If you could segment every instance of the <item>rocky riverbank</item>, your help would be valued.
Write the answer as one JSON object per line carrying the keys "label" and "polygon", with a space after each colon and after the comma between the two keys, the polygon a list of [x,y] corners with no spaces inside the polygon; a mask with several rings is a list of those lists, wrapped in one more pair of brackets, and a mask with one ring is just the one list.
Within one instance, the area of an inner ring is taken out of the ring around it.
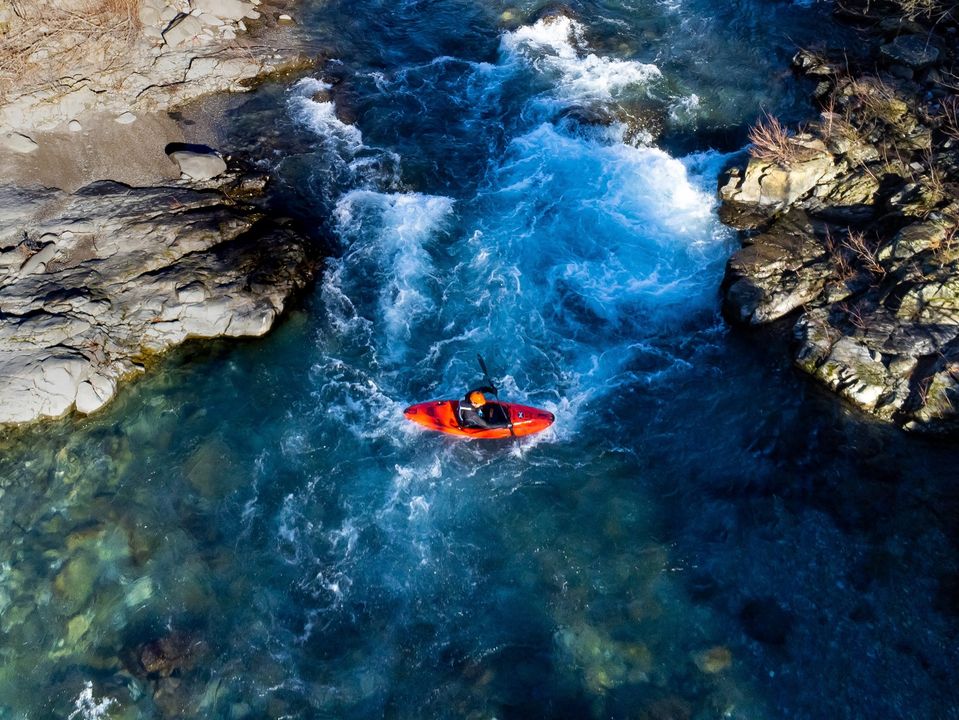
{"label": "rocky riverbank", "polygon": [[722,220],[743,231],[743,247],[730,258],[723,287],[725,315],[734,323],[756,327],[784,319],[794,323],[795,365],[865,411],[913,430],[950,433],[959,430],[959,71],[956,54],[959,16],[945,4],[845,3],[836,10],[860,27],[868,50],[853,57],[842,48],[802,50],[793,58],[796,73],[812,80],[819,118],[793,131],[767,115],[752,130],[749,160],[730,169],[720,180]]}
{"label": "rocky riverbank", "polygon": [[112,398],[120,379],[142,371],[144,358],[192,338],[262,335],[270,328],[291,294],[310,279],[316,267],[316,245],[257,205],[268,178],[246,172],[211,148],[195,144],[169,115],[177,106],[210,93],[243,90],[261,78],[307,66],[310,60],[283,47],[292,46],[290,8],[257,0],[83,0],[27,3],[0,0],[0,169],[5,179],[0,195],[0,426],[98,409]]}

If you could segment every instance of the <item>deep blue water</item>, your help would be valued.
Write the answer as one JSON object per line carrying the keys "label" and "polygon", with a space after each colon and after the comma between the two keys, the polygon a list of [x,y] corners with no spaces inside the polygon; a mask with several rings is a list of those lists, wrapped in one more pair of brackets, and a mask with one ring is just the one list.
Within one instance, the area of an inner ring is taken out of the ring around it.
{"label": "deep blue water", "polygon": [[[790,119],[805,113],[804,89],[788,79],[788,60],[797,45],[855,40],[829,28],[825,8],[788,3],[625,0],[572,3],[566,13],[543,21],[536,3],[327,0],[298,13],[305,42],[329,59],[308,77],[270,85],[228,103],[220,144],[273,170],[275,202],[327,239],[333,253],[315,287],[265,340],[189,347],[168,357],[101,414],[10,435],[0,461],[0,718],[124,717],[307,718],[958,718],[959,516],[955,446],[908,437],[862,417],[797,376],[787,362],[788,326],[755,336],[729,330],[717,313],[724,260],[738,241],[715,218],[715,183],[762,105]],[[558,416],[552,430],[522,442],[470,443],[428,434],[403,421],[401,409],[415,400],[458,395],[479,378],[475,353],[483,352],[506,397],[548,408]],[[143,677],[136,664],[144,643],[174,637],[184,647],[167,677]]]}

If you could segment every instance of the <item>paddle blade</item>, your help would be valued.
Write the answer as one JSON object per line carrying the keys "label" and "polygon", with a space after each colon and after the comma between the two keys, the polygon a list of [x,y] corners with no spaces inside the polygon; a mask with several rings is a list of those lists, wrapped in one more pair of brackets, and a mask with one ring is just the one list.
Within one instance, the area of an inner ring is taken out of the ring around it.
{"label": "paddle blade", "polygon": [[477,359],[486,380],[489,386],[493,389],[494,393],[496,393],[495,385],[490,377],[486,364],[483,358],[480,354],[477,354]]}

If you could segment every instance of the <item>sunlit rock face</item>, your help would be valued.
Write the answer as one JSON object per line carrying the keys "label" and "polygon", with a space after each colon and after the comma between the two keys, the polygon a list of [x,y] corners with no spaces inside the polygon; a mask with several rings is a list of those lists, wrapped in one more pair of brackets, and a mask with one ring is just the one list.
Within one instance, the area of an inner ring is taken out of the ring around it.
{"label": "sunlit rock face", "polygon": [[881,58],[891,73],[852,71],[815,53],[800,51],[793,60],[797,69],[817,79],[816,97],[824,112],[806,132],[791,133],[769,117],[754,128],[750,159],[729,170],[720,183],[721,219],[748,232],[727,265],[723,305],[731,321],[758,326],[795,314],[795,365],[861,409],[912,430],[950,433],[959,429],[959,284],[959,207],[952,189],[959,178],[955,157],[958,128],[951,99],[944,99],[935,75],[924,75],[927,101],[916,100],[915,85],[897,80],[896,67],[920,68],[934,62],[939,55],[935,41],[921,58],[915,38],[905,36],[882,48]]}

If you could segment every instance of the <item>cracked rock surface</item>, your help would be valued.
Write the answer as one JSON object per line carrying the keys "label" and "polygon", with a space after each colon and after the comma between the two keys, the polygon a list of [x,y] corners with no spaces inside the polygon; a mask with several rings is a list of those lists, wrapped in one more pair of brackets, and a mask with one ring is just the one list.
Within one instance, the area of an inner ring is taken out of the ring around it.
{"label": "cracked rock surface", "polygon": [[269,329],[292,293],[308,281],[315,268],[308,242],[280,222],[263,219],[249,207],[231,201],[221,191],[174,187],[135,188],[103,180],[72,194],[46,189],[0,188],[0,408],[0,424],[23,423],[45,417],[58,417],[74,409],[82,413],[94,412],[112,398],[120,378],[139,372],[144,355],[161,352],[190,338],[263,335]]}
{"label": "cracked rock surface", "polygon": [[[0,37],[23,38],[21,53],[15,43],[8,51],[19,55],[21,73],[15,78],[0,76],[0,139],[26,149],[34,134],[63,128],[88,113],[109,113],[120,122],[135,122],[139,114],[162,112],[208,93],[245,91],[252,80],[308,62],[298,53],[270,41],[271,28],[275,27],[278,9],[290,4],[287,0],[274,0],[269,7],[245,0],[141,0],[135,22],[107,16],[84,16],[88,6],[70,1],[38,0],[16,6],[17,12],[9,11],[7,23],[0,23]],[[253,38],[246,23],[255,24],[261,35]],[[1,11],[10,0],[0,0]]]}

